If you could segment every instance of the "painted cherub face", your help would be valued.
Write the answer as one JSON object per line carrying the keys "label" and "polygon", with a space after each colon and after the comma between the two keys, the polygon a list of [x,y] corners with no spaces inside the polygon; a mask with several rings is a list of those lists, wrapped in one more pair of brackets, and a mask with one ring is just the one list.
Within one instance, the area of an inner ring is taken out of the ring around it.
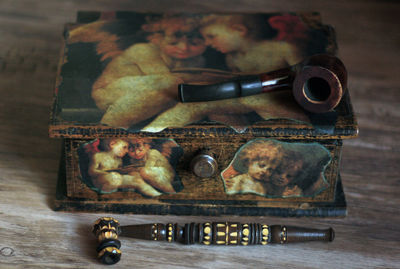
{"label": "painted cherub face", "polygon": [[164,37],[164,38],[160,43],[160,48],[165,54],[177,59],[185,59],[195,57],[201,55],[205,51],[206,47],[204,39],[199,36],[191,36],[191,33],[177,32]]}
{"label": "painted cherub face", "polygon": [[273,162],[267,159],[263,159],[261,160],[257,160],[250,162],[248,169],[248,174],[254,179],[261,181],[268,181],[273,173],[277,166],[277,162]]}
{"label": "painted cherub face", "polygon": [[238,27],[236,29],[227,25],[220,23],[221,24],[215,23],[216,24],[211,24],[200,29],[200,33],[201,32],[205,40],[205,44],[210,46],[219,51],[223,53],[227,53],[234,52],[240,50],[242,42],[244,39],[244,35],[245,33],[244,28]]}
{"label": "painted cherub face", "polygon": [[206,47],[205,42],[201,35],[197,29],[196,21],[192,18],[174,17],[164,18],[156,22],[155,22],[141,26],[145,31],[153,33],[147,37],[148,40],[159,47],[163,53],[173,58],[180,59],[185,59],[195,57],[200,55],[205,51]]}
{"label": "painted cherub face", "polygon": [[114,140],[110,142],[110,148],[114,155],[120,158],[121,158],[127,154],[128,152],[128,146],[129,146],[128,142],[121,140]]}
{"label": "painted cherub face", "polygon": [[142,141],[136,141],[134,144],[133,142],[129,148],[129,150],[128,154],[131,158],[138,159],[143,159],[146,155],[149,150],[150,150],[150,146],[149,144]]}
{"label": "painted cherub face", "polygon": [[285,163],[278,168],[274,174],[271,179],[271,183],[274,185],[281,187],[289,185],[290,183],[294,181],[299,174],[300,174],[303,167],[303,161],[299,160],[295,161],[293,161]]}

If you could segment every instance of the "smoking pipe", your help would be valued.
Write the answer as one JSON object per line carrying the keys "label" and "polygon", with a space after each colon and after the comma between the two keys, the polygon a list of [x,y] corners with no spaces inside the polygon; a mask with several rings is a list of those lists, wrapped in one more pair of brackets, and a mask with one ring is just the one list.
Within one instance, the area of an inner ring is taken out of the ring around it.
{"label": "smoking pipe", "polygon": [[121,256],[120,248],[121,244],[118,239],[118,235],[140,239],[158,241],[179,242],[185,244],[201,243],[205,245],[252,245],[256,244],[265,245],[272,243],[278,243],[283,244],[295,242],[318,241],[325,241],[330,242],[334,240],[335,233],[331,227],[323,230],[290,226],[274,225],[270,225],[255,223],[219,222],[193,223],[188,223],[183,226],[171,223],[165,224],[159,224],[161,223],[121,226],[116,219],[109,217],[104,217],[97,220],[93,226],[93,232],[98,240],[99,244],[97,248],[98,257],[102,263],[109,264],[115,264],[120,260]]}
{"label": "smoking pipe", "polygon": [[280,90],[285,90],[292,89],[294,97],[298,104],[308,111],[315,113],[322,113],[330,111],[336,107],[339,103],[347,86],[347,72],[343,63],[336,57],[325,54],[318,54],[308,58],[302,62],[292,66],[274,71],[269,72],[256,75],[244,76],[240,76],[232,80],[215,84],[205,85],[180,84],[178,87],[178,95],[181,102],[193,102],[210,101],[233,98]]}

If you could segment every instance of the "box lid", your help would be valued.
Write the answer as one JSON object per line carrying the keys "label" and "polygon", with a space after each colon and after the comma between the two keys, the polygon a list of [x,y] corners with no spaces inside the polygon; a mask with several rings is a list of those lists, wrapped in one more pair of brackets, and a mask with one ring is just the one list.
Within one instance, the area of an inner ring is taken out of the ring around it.
{"label": "box lid", "polygon": [[313,54],[320,53],[337,54],[334,30],[329,26],[323,25],[317,13],[298,14],[288,13],[260,14],[156,14],[129,12],[79,12],[77,23],[67,25],[56,85],[55,96],[49,131],[51,137],[86,138],[117,136],[191,137],[244,135],[301,139],[312,138],[325,139],[348,138],[356,136],[358,131],[348,91],[333,112],[315,114],[304,111],[294,100],[291,91],[283,91],[221,101],[190,103],[179,103],[176,86],[180,83],[209,83],[223,81],[238,75],[257,74],[274,70],[294,64]]}

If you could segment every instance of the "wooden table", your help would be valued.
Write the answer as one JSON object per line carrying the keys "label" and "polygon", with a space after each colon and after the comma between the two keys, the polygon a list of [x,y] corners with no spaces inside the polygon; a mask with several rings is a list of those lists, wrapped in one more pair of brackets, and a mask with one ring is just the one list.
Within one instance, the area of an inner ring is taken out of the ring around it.
{"label": "wooden table", "polygon": [[[128,239],[123,239],[123,259],[114,268],[183,267],[211,268],[262,268],[294,267],[317,268],[400,268],[400,88],[400,74],[398,66],[400,62],[400,5],[393,1],[310,1],[305,3],[286,1],[155,1],[151,0],[135,1],[102,1],[1,0],[0,5],[0,115],[1,119],[0,146],[0,268],[76,268],[101,266],[96,260],[96,241],[90,232],[92,223],[102,214],[53,212],[52,205],[54,200],[61,141],[48,139],[48,121],[58,60],[63,23],[75,21],[76,10],[131,10],[161,12],[166,10],[173,11],[306,11],[315,10],[320,11],[324,22],[333,25],[337,31],[340,54],[349,71],[349,86],[360,129],[359,138],[345,141],[342,157],[341,172],[348,205],[348,216],[342,219],[305,218],[301,219],[259,218],[229,217],[231,221],[277,223],[305,226],[332,226],[336,231],[336,240],[332,243],[315,243],[287,245],[236,247],[209,247],[201,245],[186,246]],[[226,220],[221,217],[206,218],[200,217],[113,215],[123,224],[155,222],[191,222]]]}

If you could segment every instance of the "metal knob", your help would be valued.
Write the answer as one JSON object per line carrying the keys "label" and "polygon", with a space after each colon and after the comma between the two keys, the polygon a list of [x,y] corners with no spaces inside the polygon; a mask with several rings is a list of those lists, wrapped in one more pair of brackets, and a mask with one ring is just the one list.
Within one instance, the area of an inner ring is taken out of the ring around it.
{"label": "metal knob", "polygon": [[199,177],[204,178],[208,178],[213,176],[216,172],[218,168],[218,166],[216,160],[209,154],[202,152],[194,157],[191,162],[190,166],[193,173],[194,174]]}

